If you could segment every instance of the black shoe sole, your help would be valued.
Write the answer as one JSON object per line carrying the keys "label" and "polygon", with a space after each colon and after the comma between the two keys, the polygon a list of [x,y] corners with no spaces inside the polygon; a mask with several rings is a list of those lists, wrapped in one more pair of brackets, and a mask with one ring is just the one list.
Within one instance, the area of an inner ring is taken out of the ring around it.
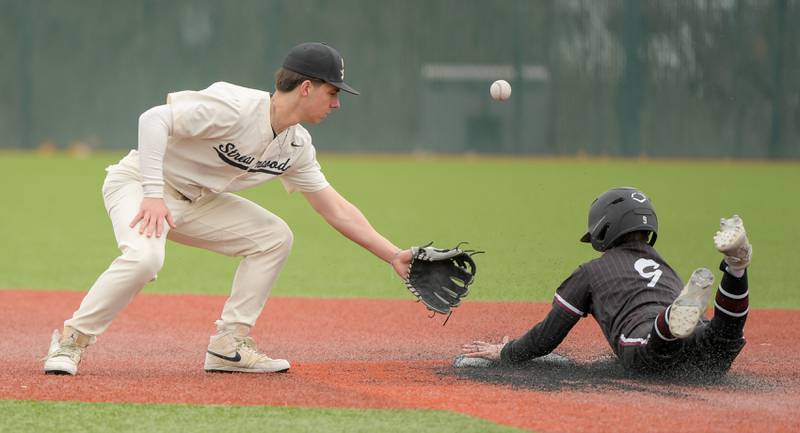
{"label": "black shoe sole", "polygon": [[280,370],[272,372],[254,372],[236,371],[222,370],[206,369],[205,372],[208,373],[214,373],[237,374],[261,374],[284,373],[288,373],[289,369]]}

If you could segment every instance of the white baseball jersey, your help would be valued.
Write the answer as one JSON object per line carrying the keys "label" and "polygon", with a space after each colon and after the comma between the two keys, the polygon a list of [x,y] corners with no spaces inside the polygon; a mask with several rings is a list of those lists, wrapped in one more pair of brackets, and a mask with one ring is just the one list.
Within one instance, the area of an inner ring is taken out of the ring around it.
{"label": "white baseball jersey", "polygon": [[172,132],[165,150],[163,169],[164,181],[192,201],[208,193],[232,192],[252,187],[278,177],[287,191],[316,192],[329,185],[317,161],[310,134],[301,125],[294,125],[275,136],[270,126],[270,93],[218,81],[202,91],[183,91],[169,94],[166,101],[172,112]]}

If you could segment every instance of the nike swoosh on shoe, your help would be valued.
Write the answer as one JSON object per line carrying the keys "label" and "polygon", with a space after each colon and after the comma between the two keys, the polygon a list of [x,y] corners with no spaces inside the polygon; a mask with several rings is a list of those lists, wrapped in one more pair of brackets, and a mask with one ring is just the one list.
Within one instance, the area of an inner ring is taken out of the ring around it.
{"label": "nike swoosh on shoe", "polygon": [[211,351],[207,351],[208,354],[212,355],[227,361],[232,362],[237,362],[241,361],[241,356],[239,352],[235,352],[235,356],[230,357],[219,354],[216,353]]}

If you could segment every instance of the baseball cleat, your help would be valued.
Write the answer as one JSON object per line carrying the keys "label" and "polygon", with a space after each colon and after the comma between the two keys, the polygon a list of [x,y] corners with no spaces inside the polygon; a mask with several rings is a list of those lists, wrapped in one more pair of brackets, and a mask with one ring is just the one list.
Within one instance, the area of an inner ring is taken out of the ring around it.
{"label": "baseball cleat", "polygon": [[54,330],[51,339],[50,345],[47,356],[43,358],[45,374],[64,375],[76,375],[83,353],[90,343],[94,342],[94,338],[79,333],[74,331],[62,338],[61,334],[58,330]]}
{"label": "baseball cleat", "polygon": [[711,287],[714,281],[714,277],[711,271],[705,268],[699,268],[693,272],[687,283],[679,295],[669,308],[669,312],[667,320],[670,332],[675,338],[686,338],[692,334],[704,312],[708,303],[711,293]]}
{"label": "baseball cleat", "polygon": [[264,354],[259,352],[252,337],[236,335],[231,332],[212,336],[206,354],[204,368],[206,372],[230,372],[263,373],[283,372],[289,370],[290,366],[289,362],[283,359],[273,359]]}
{"label": "baseball cleat", "polygon": [[731,270],[743,270],[749,265],[752,255],[752,247],[748,240],[742,219],[738,215],[734,215],[730,218],[722,218],[720,224],[720,230],[716,232],[714,239],[715,247],[726,256],[724,260]]}

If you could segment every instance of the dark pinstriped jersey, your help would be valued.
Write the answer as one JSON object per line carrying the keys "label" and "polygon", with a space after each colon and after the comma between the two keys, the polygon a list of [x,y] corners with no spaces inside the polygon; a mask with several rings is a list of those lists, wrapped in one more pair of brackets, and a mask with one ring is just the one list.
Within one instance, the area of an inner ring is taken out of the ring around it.
{"label": "dark pinstriped jersey", "polygon": [[680,292],[683,284],[674,271],[656,251],[653,247],[642,241],[633,241],[613,248],[605,252],[601,257],[583,264],[557,289],[554,301],[554,307],[560,307],[568,313],[578,317],[592,314],[600,326],[612,349],[617,352],[620,336],[630,337],[633,330],[644,323],[652,323],[658,314],[671,304]]}

